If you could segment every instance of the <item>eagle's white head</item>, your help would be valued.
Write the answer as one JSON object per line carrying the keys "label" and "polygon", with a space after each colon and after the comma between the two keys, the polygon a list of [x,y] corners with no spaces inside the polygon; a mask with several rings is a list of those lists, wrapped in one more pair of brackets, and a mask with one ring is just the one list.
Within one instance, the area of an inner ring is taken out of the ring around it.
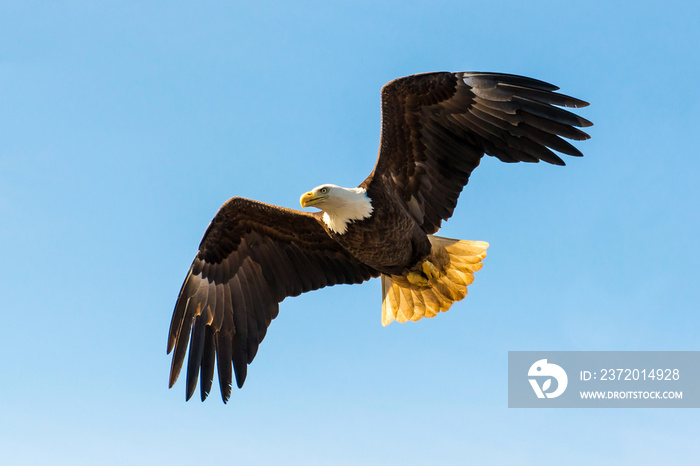
{"label": "eagle's white head", "polygon": [[301,207],[316,207],[324,211],[323,220],[330,230],[339,234],[344,234],[350,222],[367,218],[373,213],[373,207],[371,201],[364,188],[345,188],[330,184],[324,184],[302,195],[300,201]]}

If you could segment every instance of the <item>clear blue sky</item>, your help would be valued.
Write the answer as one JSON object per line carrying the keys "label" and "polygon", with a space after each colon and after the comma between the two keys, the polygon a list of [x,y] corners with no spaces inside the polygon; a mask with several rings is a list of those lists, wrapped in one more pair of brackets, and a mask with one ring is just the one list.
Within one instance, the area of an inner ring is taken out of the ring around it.
{"label": "clear blue sky", "polygon": [[[0,464],[13,465],[257,464],[261,465],[694,464],[698,457],[698,410],[516,410],[507,408],[507,351],[512,350],[698,350],[700,293],[699,150],[700,11],[697,2],[523,1],[280,2],[36,1],[0,1],[0,231],[2,318],[0,345]],[[490,242],[489,254],[466,299],[435,319],[380,327],[380,283],[334,287],[284,301],[244,384],[224,406],[216,392],[205,402],[185,401],[183,380],[168,391],[167,331],[175,298],[207,223],[224,201],[235,194],[297,209],[300,193],[325,182],[354,187],[372,170],[379,142],[379,88],[394,77],[435,70],[511,72],[546,80],[593,104],[579,113],[594,122],[591,140],[578,144],[584,159],[567,158],[568,167],[483,161],[442,235]]]}

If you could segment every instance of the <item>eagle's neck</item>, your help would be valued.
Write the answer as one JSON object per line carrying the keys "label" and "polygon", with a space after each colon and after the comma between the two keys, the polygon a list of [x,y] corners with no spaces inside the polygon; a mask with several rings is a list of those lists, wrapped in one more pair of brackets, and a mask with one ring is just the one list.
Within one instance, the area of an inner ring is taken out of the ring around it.
{"label": "eagle's neck", "polygon": [[365,188],[335,188],[333,198],[328,200],[323,207],[324,213],[322,218],[324,222],[330,230],[338,234],[343,234],[347,232],[348,226],[352,221],[361,220],[370,217],[373,211],[371,200],[367,194]]}

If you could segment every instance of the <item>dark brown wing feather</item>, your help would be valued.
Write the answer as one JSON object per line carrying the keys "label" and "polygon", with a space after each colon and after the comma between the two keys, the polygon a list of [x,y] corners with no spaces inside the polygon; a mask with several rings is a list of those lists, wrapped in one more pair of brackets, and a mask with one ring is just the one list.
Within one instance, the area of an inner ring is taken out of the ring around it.
{"label": "dark brown wing feather", "polygon": [[373,172],[364,183],[362,187],[394,191],[427,233],[436,233],[441,223],[452,215],[460,193],[485,152],[505,162],[537,162],[541,160],[558,165],[565,164],[551,149],[568,155],[581,156],[581,152],[560,137],[577,140],[589,139],[588,135],[574,127],[592,126],[591,122],[558,107],[585,107],[586,102],[554,92],[557,87],[538,80],[507,74],[469,72],[455,73],[440,72],[410,76],[390,82],[382,89],[382,132],[379,157]]}
{"label": "dark brown wing feather", "polygon": [[210,392],[215,368],[217,368],[223,401],[227,401],[231,393],[232,365],[239,388],[244,382],[248,366],[252,361],[272,319],[278,315],[278,303],[288,296],[295,296],[307,291],[342,283],[360,283],[378,275],[376,271],[353,258],[336,242],[330,238],[313,215],[240,198],[233,198],[223,205],[210,224],[200,245],[199,251],[182,286],[171,321],[168,344],[168,353],[174,350],[170,376],[170,387],[176,382],[183,364],[189,343],[189,357],[187,365],[187,399],[191,398],[201,373],[201,399],[205,399]]}

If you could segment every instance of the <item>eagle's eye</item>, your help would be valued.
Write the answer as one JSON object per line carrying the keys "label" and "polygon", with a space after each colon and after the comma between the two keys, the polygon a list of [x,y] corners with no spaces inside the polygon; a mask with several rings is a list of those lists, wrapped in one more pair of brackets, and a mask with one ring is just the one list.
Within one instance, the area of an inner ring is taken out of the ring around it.
{"label": "eagle's eye", "polygon": [[321,188],[320,191],[321,194],[325,194],[328,193],[329,189],[330,188],[325,187],[323,188]]}

